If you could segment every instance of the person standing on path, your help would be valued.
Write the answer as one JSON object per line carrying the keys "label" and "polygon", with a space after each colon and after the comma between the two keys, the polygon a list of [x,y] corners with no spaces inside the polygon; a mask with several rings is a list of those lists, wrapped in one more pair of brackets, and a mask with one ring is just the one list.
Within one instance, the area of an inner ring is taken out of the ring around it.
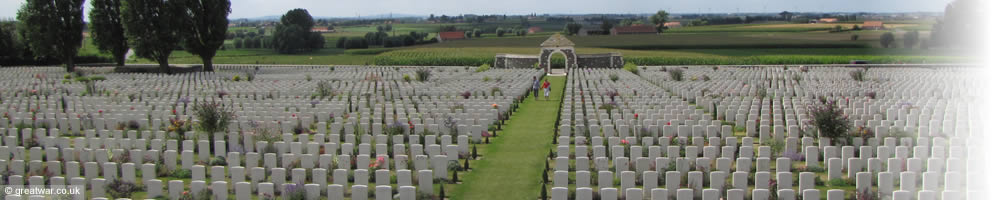
{"label": "person standing on path", "polygon": [[549,99],[550,89],[551,91],[550,84],[550,83],[547,79],[542,86],[542,87],[544,90],[544,96],[546,101],[550,100]]}
{"label": "person standing on path", "polygon": [[534,97],[535,101],[536,100],[538,99],[538,95],[540,83],[538,78],[537,77],[533,77],[532,90]]}

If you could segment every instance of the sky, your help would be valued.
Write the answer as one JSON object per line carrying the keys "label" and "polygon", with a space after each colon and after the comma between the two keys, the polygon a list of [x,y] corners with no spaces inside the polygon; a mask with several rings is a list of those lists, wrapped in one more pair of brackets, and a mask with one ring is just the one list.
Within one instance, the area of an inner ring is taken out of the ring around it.
{"label": "sky", "polygon": [[[785,10],[795,12],[943,12],[944,8],[951,0],[368,0],[364,1],[358,0],[232,0],[232,8],[231,19],[281,15],[293,8],[306,8],[313,16],[330,17],[348,17],[378,15],[391,13],[413,15],[443,14],[448,15],[471,14],[559,14],[631,13],[652,13],[658,10],[665,10],[672,13],[722,13],[745,12],[780,12]],[[0,19],[14,18],[18,9],[26,0],[0,0]],[[87,0],[85,7],[89,11],[91,2]]]}

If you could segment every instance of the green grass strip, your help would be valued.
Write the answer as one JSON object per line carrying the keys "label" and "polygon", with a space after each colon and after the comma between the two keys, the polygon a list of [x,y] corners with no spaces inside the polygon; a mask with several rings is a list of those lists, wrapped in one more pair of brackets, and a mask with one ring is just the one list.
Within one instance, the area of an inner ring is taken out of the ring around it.
{"label": "green grass strip", "polygon": [[542,90],[537,101],[530,95],[521,105],[519,109],[511,117],[498,138],[488,145],[483,158],[470,166],[473,170],[464,176],[462,182],[453,192],[449,192],[449,199],[463,200],[468,199],[510,199],[514,200],[531,199],[537,199],[541,190],[541,175],[547,155],[552,146],[551,141],[554,126],[556,122],[565,84],[566,77],[546,77],[551,83],[552,90],[550,100],[544,101]]}

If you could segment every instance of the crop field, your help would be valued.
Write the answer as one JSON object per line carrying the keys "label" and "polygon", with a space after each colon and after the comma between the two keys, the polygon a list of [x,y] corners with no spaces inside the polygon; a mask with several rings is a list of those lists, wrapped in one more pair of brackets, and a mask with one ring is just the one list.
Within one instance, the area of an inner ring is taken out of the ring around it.
{"label": "crop field", "polygon": [[[857,42],[850,39],[851,33],[790,33],[774,32],[772,33],[671,33],[656,35],[587,36],[569,36],[568,38],[574,42],[577,48],[586,47],[644,50],[669,49],[720,49],[773,48],[867,48],[877,43],[880,32],[857,32],[861,37]],[[537,48],[540,43],[547,39],[549,35],[533,35],[525,37],[482,38],[477,39],[453,41],[423,46],[431,48],[438,47],[530,47]]]}
{"label": "crop field", "polygon": [[[851,31],[831,33],[826,30],[838,25],[849,28],[862,22],[841,22],[826,24],[793,24],[783,23],[716,25],[678,28],[656,35],[584,36],[568,36],[576,45],[577,53],[596,53],[619,52],[624,54],[626,61],[642,65],[736,64],[841,64],[856,60],[866,60],[876,63],[963,63],[969,60],[960,54],[935,50],[913,49],[886,49],[879,47],[879,38],[886,31]],[[380,48],[376,46],[366,50],[347,50],[332,48],[339,37],[363,37],[365,33],[377,31],[377,25],[336,26],[336,32],[323,34],[327,41],[325,49],[310,53],[291,55],[280,55],[269,49],[227,49],[219,52],[214,62],[220,64],[308,64],[331,65],[383,65],[476,66],[492,62],[497,53],[537,54],[539,45],[551,35],[561,30],[560,24],[538,21],[531,24],[543,27],[543,32],[524,36],[512,36],[498,37],[490,32],[484,32],[482,37],[456,41],[397,48]],[[516,19],[500,22],[474,24],[466,23],[444,24],[395,24],[390,35],[403,35],[412,31],[430,33],[426,39],[434,38],[440,26],[453,26],[464,29],[499,27],[506,28],[520,25]],[[921,30],[921,38],[929,38],[929,24],[925,22],[887,22],[887,26],[901,31],[912,30]],[[175,51],[171,57],[171,63],[185,64],[200,63],[200,58],[183,51]],[[80,55],[108,55],[98,52],[88,40]],[[555,56],[552,61],[555,66],[564,65],[563,56]],[[150,60],[132,58],[129,63],[156,63]],[[904,32],[896,32],[897,42],[901,42]],[[857,40],[852,40],[852,35],[858,35]]]}

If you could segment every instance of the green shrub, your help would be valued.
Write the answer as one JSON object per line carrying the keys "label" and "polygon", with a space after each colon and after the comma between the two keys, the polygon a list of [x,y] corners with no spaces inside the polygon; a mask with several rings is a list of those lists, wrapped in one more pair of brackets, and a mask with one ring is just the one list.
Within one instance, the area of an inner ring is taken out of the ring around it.
{"label": "green shrub", "polygon": [[131,198],[133,192],[143,191],[141,190],[143,189],[136,184],[131,182],[127,182],[120,179],[113,179],[110,183],[105,186],[105,190],[109,195],[115,199],[122,198]]}
{"label": "green shrub", "polygon": [[410,78],[409,74],[404,74],[403,76],[403,80],[406,82],[410,82],[411,80],[411,76]]}
{"label": "green shrub", "polygon": [[191,170],[185,169],[181,169],[179,168],[174,170],[170,173],[170,177],[181,179],[187,178],[191,178],[192,177],[192,173]]}
{"label": "green shrub", "polygon": [[216,157],[212,158],[209,163],[209,166],[226,166],[227,164],[226,158],[219,156]]}
{"label": "green shrub", "polygon": [[431,75],[431,70],[426,68],[424,68],[416,70],[416,76],[417,80],[423,82],[429,80],[432,74]]}
{"label": "green shrub", "polygon": [[319,82],[318,82],[315,91],[316,89],[316,95],[320,97],[327,97],[332,95],[333,91],[332,87],[329,82],[325,81],[321,81]]}
{"label": "green shrub", "polygon": [[852,186],[852,185],[849,180],[847,180],[840,178],[835,178],[828,181],[828,185],[834,187],[843,187]]}
{"label": "green shrub", "polygon": [[210,141],[214,141],[214,133],[225,132],[234,114],[232,110],[219,103],[211,102],[202,102],[194,106],[195,116],[199,121],[198,130],[202,131],[208,134],[210,138]]}
{"label": "green shrub", "polygon": [[483,72],[487,71],[491,68],[489,64],[483,64],[479,66],[475,71],[476,72]]}
{"label": "green shrub", "polygon": [[639,69],[638,69],[636,64],[629,62],[624,65],[624,70],[625,70],[637,75],[639,74]]}
{"label": "green shrub", "polygon": [[678,68],[674,68],[674,69],[667,70],[669,74],[671,79],[675,81],[683,81],[684,74],[684,70]]}
{"label": "green shrub", "polygon": [[811,118],[808,122],[818,129],[824,138],[825,137],[830,138],[833,145],[838,145],[841,139],[849,139],[850,135],[848,133],[851,126],[851,121],[846,116],[841,108],[837,107],[834,101],[824,102],[814,107],[810,108],[808,112]]}
{"label": "green shrub", "polygon": [[866,79],[866,70],[862,69],[857,69],[850,72],[849,73],[850,76],[853,80],[858,81],[865,81]]}
{"label": "green shrub", "polygon": [[619,78],[618,74],[610,74],[609,77],[610,80],[614,82],[615,82],[619,80]]}

